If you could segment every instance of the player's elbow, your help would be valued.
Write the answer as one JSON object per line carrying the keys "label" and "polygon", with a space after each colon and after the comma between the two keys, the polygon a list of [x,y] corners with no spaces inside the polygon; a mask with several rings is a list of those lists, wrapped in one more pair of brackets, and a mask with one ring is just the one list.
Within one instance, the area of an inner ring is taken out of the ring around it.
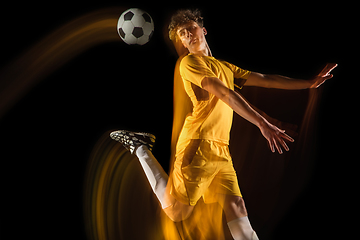
{"label": "player's elbow", "polygon": [[266,87],[264,88],[268,87],[272,79],[271,78],[269,75],[259,73],[255,72],[252,72],[247,80],[244,85],[247,86]]}

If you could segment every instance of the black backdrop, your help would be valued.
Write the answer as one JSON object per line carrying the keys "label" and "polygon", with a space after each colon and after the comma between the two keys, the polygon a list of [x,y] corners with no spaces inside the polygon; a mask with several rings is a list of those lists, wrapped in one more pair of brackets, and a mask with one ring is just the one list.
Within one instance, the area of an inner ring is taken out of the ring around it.
{"label": "black backdrop", "polygon": [[337,62],[340,66],[334,71],[335,77],[323,86],[317,119],[319,126],[316,133],[318,146],[316,160],[307,186],[295,200],[291,208],[274,228],[272,239],[289,239],[282,231],[286,229],[298,236],[291,239],[308,236],[306,229],[320,229],[316,236],[332,236],[338,221],[345,222],[338,216],[343,216],[343,200],[347,195],[340,180],[344,178],[349,165],[340,163],[346,160],[343,144],[339,146],[338,136],[345,138],[336,126],[344,127],[344,116],[353,102],[343,100],[351,94],[347,91],[353,80],[345,77],[347,53],[352,52],[351,43],[352,15],[348,8],[337,5],[297,2],[286,5],[271,3],[186,4],[174,3],[164,6],[152,3],[104,1],[100,3],[82,3],[74,1],[58,3],[8,3],[2,10],[1,67],[9,66],[35,44],[64,24],[84,14],[107,7],[138,7],[147,11],[155,21],[155,33],[151,41],[144,46],[129,46],[118,40],[96,45],[77,55],[55,70],[42,78],[40,82],[26,92],[0,119],[2,194],[2,234],[10,240],[33,236],[38,239],[86,239],[83,217],[83,184],[86,165],[93,146],[106,130],[128,128],[155,133],[158,139],[155,154],[161,160],[161,164],[167,169],[170,150],[172,119],[173,70],[177,57],[164,38],[164,26],[171,12],[178,8],[195,7],[203,10],[208,34],[207,39],[215,57],[225,59],[247,69],[264,73],[275,73],[295,77],[310,78],[325,62]]}

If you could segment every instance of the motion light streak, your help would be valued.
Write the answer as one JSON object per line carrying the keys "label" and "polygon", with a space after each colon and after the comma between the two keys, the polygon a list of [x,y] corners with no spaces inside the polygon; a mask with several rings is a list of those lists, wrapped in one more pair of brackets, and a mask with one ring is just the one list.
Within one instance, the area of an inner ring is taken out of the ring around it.
{"label": "motion light streak", "polygon": [[143,171],[136,157],[132,155],[118,143],[109,138],[110,130],[103,135],[94,148],[88,163],[87,173],[85,181],[84,204],[85,221],[86,229],[89,239],[97,240],[120,239],[165,239],[169,240],[192,239],[202,240],[209,239],[224,239],[223,223],[222,218],[223,215],[221,207],[217,204],[206,204],[200,201],[190,218],[180,223],[174,223],[164,214],[158,201],[154,195]]}
{"label": "motion light streak", "polygon": [[163,239],[160,220],[161,209],[154,196],[138,161],[134,155],[132,155],[118,143],[109,138],[109,132],[106,132],[94,148],[88,163],[87,173],[84,188],[84,212],[86,229],[89,239],[99,240],[112,239],[138,239],[142,238],[155,239]]}
{"label": "motion light streak", "polygon": [[[174,223],[164,214],[158,201],[152,191],[138,160],[128,152],[118,143],[110,139],[109,132],[105,133],[94,148],[89,162],[85,184],[85,218],[88,235],[94,240],[117,239],[155,239],[178,240],[184,239],[203,240],[219,240],[232,239],[226,224],[225,217],[219,204],[206,204],[200,200],[189,218],[179,223]],[[308,91],[300,91],[291,93],[302,97],[297,100],[303,102],[304,108],[299,133],[294,144],[290,146],[291,151],[282,155],[272,153],[267,147],[266,142],[258,130],[249,128],[241,118],[235,118],[230,144],[235,168],[239,174],[240,186],[248,203],[249,215],[263,234],[271,234],[272,230],[281,219],[300,193],[308,181],[314,159],[314,149],[316,149],[316,123],[312,120],[316,117],[318,101],[321,91],[312,89]],[[169,166],[173,165],[175,145],[184,119],[191,107],[190,103],[183,91],[177,68],[175,66],[174,85],[174,114],[172,144],[172,155]],[[252,94],[255,103],[272,96],[259,95],[253,87],[247,94]],[[277,121],[277,124],[291,131],[294,126]]]}
{"label": "motion light streak", "polygon": [[25,53],[13,62],[0,71],[0,118],[18,101],[37,84],[47,76],[76,56],[94,46],[108,42],[117,41],[121,41],[117,34],[116,26],[119,15],[124,9],[122,8],[110,8],[100,10],[87,14],[75,19],[56,30],[40,41],[32,47]]}
{"label": "motion light streak", "polygon": [[[180,223],[174,223],[168,219],[162,211],[135,156],[128,153],[121,145],[109,138],[109,132],[105,133],[93,150],[88,163],[84,185],[84,218],[86,230],[89,239],[100,240],[117,239],[165,239],[169,240],[186,239],[218,239],[231,239],[223,217],[223,212],[218,204],[205,204],[200,200],[191,217]],[[240,187],[246,200],[249,213],[249,218],[253,218],[255,227],[264,233],[271,230],[286,212],[307,183],[315,157],[313,152],[316,147],[316,130],[314,119],[316,115],[318,100],[321,94],[318,90],[310,90],[310,95],[298,98],[306,107],[296,142],[290,146],[290,152],[281,156],[271,153],[259,132],[255,132],[239,118],[234,119],[230,148],[239,179]],[[114,41],[121,41],[116,31],[116,26],[119,15],[126,8],[110,8],[93,12],[77,18],[50,34],[0,72],[0,118],[33,87],[47,76],[79,54],[96,45]],[[174,112],[173,133],[171,147],[174,155],[177,138],[185,117],[191,107],[191,103],[183,91],[181,82],[177,75],[176,69],[174,88]],[[272,97],[259,94],[254,89],[242,90],[256,100],[266,101]],[[175,158],[171,157],[171,166]]]}

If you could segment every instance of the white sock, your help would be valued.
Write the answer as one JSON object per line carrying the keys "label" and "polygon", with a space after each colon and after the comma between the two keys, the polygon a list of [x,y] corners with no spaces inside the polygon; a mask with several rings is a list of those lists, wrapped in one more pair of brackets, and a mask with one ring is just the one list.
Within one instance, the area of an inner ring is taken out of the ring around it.
{"label": "white sock", "polygon": [[168,207],[168,203],[165,203],[165,201],[164,197],[167,184],[168,180],[168,176],[159,163],[153,155],[151,151],[144,145],[141,146],[137,148],[135,153],[139,160],[144,171],[153,191],[157,197],[161,204],[163,209],[167,207]]}
{"label": "white sock", "polygon": [[235,240],[256,240],[258,239],[256,234],[252,228],[248,218],[247,216],[245,217],[239,218],[228,222],[228,226],[232,235],[234,239]]}

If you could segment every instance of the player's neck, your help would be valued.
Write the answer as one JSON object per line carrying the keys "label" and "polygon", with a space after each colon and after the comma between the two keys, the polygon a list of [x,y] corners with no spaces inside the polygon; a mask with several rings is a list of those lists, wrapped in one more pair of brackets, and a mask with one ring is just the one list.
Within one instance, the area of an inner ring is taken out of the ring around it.
{"label": "player's neck", "polygon": [[199,56],[210,56],[207,50],[203,51],[199,51],[191,52],[191,54]]}
{"label": "player's neck", "polygon": [[201,49],[199,49],[195,51],[189,52],[192,54],[200,56],[212,56],[211,50],[210,49],[207,43],[206,43],[205,47]]}

